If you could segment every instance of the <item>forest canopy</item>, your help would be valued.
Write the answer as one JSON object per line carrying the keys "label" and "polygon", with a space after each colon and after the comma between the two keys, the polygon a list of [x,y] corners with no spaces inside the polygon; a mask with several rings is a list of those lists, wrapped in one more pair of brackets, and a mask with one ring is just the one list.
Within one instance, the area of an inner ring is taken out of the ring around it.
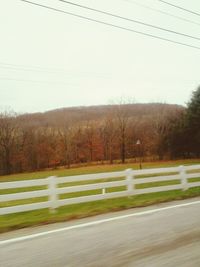
{"label": "forest canopy", "polygon": [[[144,104],[128,104],[120,103],[111,105],[82,107],[65,108],[42,113],[24,114],[20,115],[13,112],[4,112],[0,114],[0,174],[8,174],[17,172],[32,171],[48,168],[55,168],[61,166],[65,166],[69,169],[72,164],[89,164],[93,162],[102,163],[112,163],[117,160],[123,163],[128,160],[135,161],[137,157],[141,156],[144,160],[158,160],[176,158],[194,157],[199,156],[200,138],[199,124],[200,122],[200,87],[193,94],[191,99],[186,108],[182,106],[158,103]],[[140,150],[137,143],[140,139]]]}

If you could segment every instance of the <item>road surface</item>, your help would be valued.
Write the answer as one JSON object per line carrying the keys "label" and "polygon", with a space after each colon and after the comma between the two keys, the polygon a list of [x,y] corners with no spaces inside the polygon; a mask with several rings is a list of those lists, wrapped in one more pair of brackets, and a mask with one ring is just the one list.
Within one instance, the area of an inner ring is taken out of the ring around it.
{"label": "road surface", "polygon": [[125,267],[188,267],[200,267],[200,198],[197,198],[188,200],[172,202],[144,208],[127,210],[70,222],[26,229],[0,235],[0,267],[6,267],[90,267],[110,267],[114,266]]}

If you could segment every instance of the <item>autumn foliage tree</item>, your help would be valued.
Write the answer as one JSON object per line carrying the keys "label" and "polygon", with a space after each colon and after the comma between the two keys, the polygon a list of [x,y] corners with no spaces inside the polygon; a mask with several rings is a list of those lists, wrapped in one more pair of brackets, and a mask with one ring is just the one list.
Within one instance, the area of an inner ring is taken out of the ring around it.
{"label": "autumn foliage tree", "polygon": [[[120,103],[111,105],[94,107],[83,107],[64,109],[43,113],[17,115],[12,112],[5,112],[0,114],[0,174],[7,174],[28,171],[34,171],[49,168],[65,167],[68,168],[75,164],[112,163],[117,160],[123,163],[127,160],[131,160],[136,161],[138,154],[136,143],[137,139],[140,139],[142,143],[141,149],[142,157],[154,160],[166,158],[170,156],[175,157],[182,157],[183,153],[177,149],[177,154],[173,149],[178,146],[174,137],[177,129],[179,128],[179,140],[183,140],[183,132],[181,127],[177,127],[179,119],[178,113],[185,113],[184,108],[176,105],[158,104],[130,104]],[[196,144],[198,143],[199,129],[196,123],[198,111],[198,93],[195,93],[191,103],[188,106],[187,121],[184,116],[184,125],[187,125],[188,129],[194,129]],[[190,155],[199,152],[190,146],[189,154],[185,153],[184,155]]]}

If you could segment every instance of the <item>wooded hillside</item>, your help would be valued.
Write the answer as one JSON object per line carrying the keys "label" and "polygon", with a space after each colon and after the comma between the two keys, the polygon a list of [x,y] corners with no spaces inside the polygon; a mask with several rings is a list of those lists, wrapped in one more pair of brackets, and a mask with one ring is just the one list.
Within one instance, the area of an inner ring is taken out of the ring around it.
{"label": "wooded hillside", "polygon": [[[108,162],[112,164],[114,160],[119,160],[123,163],[128,159],[134,160],[140,156],[145,159],[154,160],[172,157],[171,156],[168,142],[165,140],[169,133],[171,124],[184,114],[185,108],[177,105],[161,104],[122,104],[99,106],[66,108],[40,113],[18,115],[12,112],[5,112],[0,114],[0,174],[7,174],[15,172],[31,171],[52,167],[65,166],[69,168],[72,164],[76,164],[96,162]],[[135,145],[139,139],[142,145]]]}

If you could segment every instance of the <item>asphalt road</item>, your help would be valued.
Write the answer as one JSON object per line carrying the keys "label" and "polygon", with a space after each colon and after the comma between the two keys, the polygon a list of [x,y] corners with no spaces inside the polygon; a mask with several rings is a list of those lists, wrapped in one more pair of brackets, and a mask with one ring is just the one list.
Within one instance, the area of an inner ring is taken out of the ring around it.
{"label": "asphalt road", "polygon": [[[173,202],[144,208],[128,210],[123,212],[112,213],[81,220],[22,230],[6,234],[0,235],[0,267],[6,267],[73,267],[77,266],[83,267],[87,266],[94,267],[130,266],[137,267],[200,267],[200,197],[192,200]],[[177,207],[176,205],[191,203],[197,202],[187,206]],[[44,235],[38,236],[38,233],[45,233]],[[153,212],[150,211],[157,209],[157,211]]]}

